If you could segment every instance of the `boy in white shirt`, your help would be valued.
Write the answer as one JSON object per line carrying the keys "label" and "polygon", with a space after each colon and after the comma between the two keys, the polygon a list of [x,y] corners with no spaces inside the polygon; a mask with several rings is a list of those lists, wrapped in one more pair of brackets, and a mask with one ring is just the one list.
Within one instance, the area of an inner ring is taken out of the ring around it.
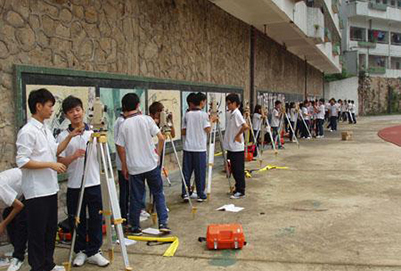
{"label": "boy in white shirt", "polygon": [[[193,170],[195,173],[195,180],[197,195],[197,202],[204,202],[207,198],[205,193],[206,167],[206,162],[207,158],[206,154],[207,148],[207,136],[210,132],[211,126],[209,119],[208,114],[202,110],[206,103],[207,98],[205,94],[199,92],[194,96],[193,101],[194,107],[189,111],[185,115],[182,128],[182,133],[185,137],[183,144],[183,173],[187,187],[190,187],[190,181]],[[190,195],[187,195],[184,185],[182,185],[182,197],[184,201],[188,201]]]}
{"label": "boy in white shirt", "polygon": [[317,121],[317,134],[316,138],[323,138],[324,136],[323,128],[325,116],[325,102],[323,98],[322,97],[319,101],[317,109],[317,117],[316,115]]}
{"label": "boy in white shirt", "polygon": [[352,100],[351,103],[351,107],[350,112],[352,116],[353,123],[355,124],[357,123],[356,120],[356,113],[355,115],[356,111],[356,106],[354,102],[354,100]]}
{"label": "boy in white shirt", "polygon": [[28,105],[33,117],[21,129],[18,134],[16,143],[17,149],[16,163],[22,170],[22,190],[25,198],[28,232],[28,259],[32,271],[64,270],[64,267],[55,265],[53,258],[57,228],[57,220],[58,208],[57,193],[59,189],[57,177],[57,173],[64,173],[66,169],[65,165],[57,162],[57,156],[65,149],[72,137],[82,133],[80,128],[72,130],[63,142],[58,145],[52,133],[43,122],[51,117],[55,100],[54,96],[46,89],[40,89],[30,92],[28,99]]}
{"label": "boy in white shirt", "polygon": [[338,118],[339,108],[338,103],[337,105],[334,98],[330,100],[330,105],[329,110],[330,120],[329,118],[330,124],[330,132],[335,131],[337,131],[337,122]]}
{"label": "boy in white shirt", "polygon": [[238,108],[240,105],[240,100],[237,94],[232,93],[226,96],[226,104],[229,111],[227,115],[226,131],[225,131],[223,143],[224,149],[227,150],[227,159],[229,159],[231,163],[231,169],[233,176],[235,180],[235,190],[233,194],[230,198],[233,199],[239,199],[245,197],[245,191],[244,152],[244,140],[243,133],[249,128],[241,113]]}
{"label": "boy in white shirt", "polygon": [[[99,165],[96,146],[94,144],[91,154],[86,153],[87,145],[91,138],[93,132],[84,121],[84,111],[82,101],[78,98],[73,96],[69,96],[62,102],[62,109],[65,116],[71,123],[67,130],[62,131],[57,138],[57,142],[61,142],[70,134],[68,133],[77,128],[84,127],[83,133],[77,136],[72,139],[67,147],[58,157],[58,161],[64,164],[67,168],[68,177],[67,190],[67,206],[69,221],[71,229],[74,229],[75,220],[83,177],[85,166],[88,167],[82,207],[79,215],[80,219],[77,229],[76,241],[74,249],[76,256],[73,262],[73,266],[81,266],[87,261],[92,264],[100,266],[107,266],[110,262],[101,255],[100,250],[102,243],[102,217],[101,213],[102,207],[102,199],[100,181]],[[88,209],[89,219],[87,219],[87,211]],[[89,237],[87,242],[87,236]]]}
{"label": "boy in white shirt", "polygon": [[305,100],[303,104],[301,106],[301,113],[305,122],[305,124],[302,120],[302,124],[301,137],[306,139],[310,139],[310,134],[309,136],[308,130],[310,126],[311,117],[308,109],[310,102],[306,100]]}
{"label": "boy in white shirt", "polygon": [[280,122],[282,115],[282,111],[281,113],[282,108],[282,104],[281,101],[277,100],[276,102],[275,100],[275,107],[273,110],[272,115],[271,126],[273,130],[273,139],[276,144],[277,144],[279,149],[283,149],[284,148],[281,143],[281,138],[279,134],[279,127],[281,123]]}
{"label": "boy in white shirt", "polygon": [[[126,179],[130,180],[130,208],[131,232],[135,235],[141,235],[142,231],[140,227],[140,216],[145,190],[145,180],[146,180],[155,201],[159,223],[159,230],[163,233],[169,233],[172,231],[167,226],[168,216],[163,189],[163,182],[161,176],[160,168],[158,165],[158,161],[162,152],[164,137],[154,121],[150,116],[142,115],[139,109],[139,97],[133,93],[127,93],[122,100],[122,107],[124,112],[126,112],[126,118],[121,125],[118,139],[116,143],[118,153],[120,157],[122,165],[122,171]],[[153,140],[154,135],[158,137],[158,148],[156,154]]]}
{"label": "boy in white shirt", "polygon": [[16,271],[20,269],[23,263],[24,259],[27,241],[27,224],[24,206],[24,201],[21,188],[21,183],[22,173],[20,169],[16,168],[4,171],[0,173],[0,207],[1,209],[5,208],[3,212],[3,220],[0,224],[0,235],[4,233],[5,229],[7,229],[7,233],[14,250],[10,264],[7,271]]}

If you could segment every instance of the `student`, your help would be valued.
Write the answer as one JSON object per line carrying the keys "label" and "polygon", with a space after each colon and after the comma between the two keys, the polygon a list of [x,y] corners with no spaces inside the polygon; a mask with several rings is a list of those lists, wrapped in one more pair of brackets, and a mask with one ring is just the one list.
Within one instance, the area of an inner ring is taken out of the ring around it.
{"label": "student", "polygon": [[356,111],[356,105],[354,104],[354,100],[351,101],[351,106],[350,113],[352,116],[353,123],[355,124],[357,123],[356,118],[356,113],[355,115]]}
{"label": "student", "polygon": [[[255,104],[254,112],[252,118],[252,123],[253,133],[256,138],[254,140],[256,143],[258,147],[259,145],[259,141],[262,125],[262,109],[261,105],[257,104],[256,106]],[[255,147],[254,154],[252,155],[256,158],[258,154],[257,149],[259,149]]]}
{"label": "student", "polygon": [[347,113],[348,109],[348,104],[347,100],[344,99],[342,106],[342,120],[343,122],[347,121],[348,111]]}
{"label": "student", "polygon": [[349,101],[348,99],[347,112],[349,124],[352,124],[354,121],[352,114],[352,110],[353,106],[350,99]]}
{"label": "student", "polygon": [[[118,154],[116,156],[116,166],[118,175],[119,191],[119,204],[122,218],[125,219],[124,224],[127,225],[128,218],[129,202],[129,182],[126,178],[125,180],[123,173],[122,175],[121,161]],[[116,142],[118,138],[119,133],[119,129],[121,125],[125,119],[123,111],[117,119],[116,119],[114,127],[114,142]],[[117,149],[117,144],[116,147]]]}
{"label": "student", "polygon": [[[118,154],[120,157],[122,165],[122,171],[126,179],[130,179],[130,214],[131,230],[134,235],[141,235],[142,231],[140,227],[140,216],[145,190],[145,178],[155,201],[159,223],[159,230],[164,233],[169,233],[172,231],[167,226],[168,216],[163,189],[163,183],[160,168],[157,161],[160,157],[165,139],[154,121],[150,116],[142,115],[139,109],[139,97],[133,93],[127,93],[122,100],[122,107],[126,114],[126,119],[121,125],[118,139],[116,143]],[[156,154],[155,147],[152,137],[158,136],[158,147]]]}
{"label": "student", "polygon": [[310,126],[310,116],[308,108],[310,103],[309,101],[305,100],[301,108],[301,113],[304,119],[305,123],[303,121],[302,124],[301,137],[306,139],[310,139],[311,138],[309,133],[308,130]]}
{"label": "student", "polygon": [[0,235],[4,233],[6,229],[10,241],[14,249],[10,263],[7,271],[16,271],[20,269],[24,261],[27,239],[27,226],[26,215],[24,207],[24,200],[22,195],[21,182],[22,174],[20,169],[16,168],[4,171],[0,173],[0,208],[4,209],[3,214],[3,220],[0,224]]}
{"label": "student", "polygon": [[[185,115],[182,128],[182,133],[185,137],[183,144],[183,172],[185,179],[186,186],[189,188],[191,185],[191,177],[193,170],[195,173],[195,180],[197,195],[197,202],[204,202],[207,198],[205,193],[206,165],[207,158],[206,154],[207,148],[207,135],[210,133],[211,127],[208,115],[206,112],[202,111],[206,103],[207,98],[205,94],[198,92],[193,100],[194,107],[188,112]],[[184,201],[188,201],[190,195],[187,194],[184,185],[182,185],[182,197]]]}
{"label": "student", "polygon": [[233,199],[239,199],[245,197],[245,186],[244,157],[244,141],[243,132],[249,128],[240,111],[239,112],[240,100],[238,94],[230,93],[226,98],[226,104],[229,111],[226,125],[226,129],[223,142],[224,148],[227,152],[227,159],[229,159],[231,163],[231,170],[235,180],[235,190],[233,194],[230,198]]}
{"label": "student", "polygon": [[[161,102],[155,101],[149,107],[149,115],[156,123],[159,128],[163,128],[161,127],[160,126],[160,115],[163,110],[164,110],[164,106]],[[175,131],[173,121],[173,115],[170,113],[168,116],[168,120],[171,124],[170,129],[171,137],[174,138],[175,136]]]}
{"label": "student", "polygon": [[337,126],[338,114],[339,108],[337,103],[336,105],[334,98],[330,100],[330,105],[329,110],[330,120],[329,118],[330,124],[330,132],[335,131],[337,131]]}
{"label": "student", "polygon": [[58,208],[57,193],[59,189],[57,178],[57,173],[64,173],[66,169],[65,165],[57,162],[57,157],[66,147],[72,138],[81,133],[81,129],[77,128],[70,132],[64,141],[57,145],[52,133],[43,122],[51,117],[55,100],[54,96],[46,89],[42,88],[31,92],[28,98],[28,104],[32,117],[21,129],[18,134],[16,143],[17,149],[17,153],[16,160],[18,167],[22,169],[22,189],[25,199],[28,233],[28,260],[32,271],[54,270],[57,271],[64,270],[64,267],[55,265],[53,258],[57,228],[57,220]]}
{"label": "student", "polygon": [[294,136],[293,129],[295,129],[295,124],[297,120],[296,111],[296,106],[294,102],[291,102],[289,105],[289,116],[290,122],[292,129],[290,127],[289,133],[289,137],[291,142],[293,141],[293,137],[297,135],[295,134]]}
{"label": "student", "polygon": [[275,108],[273,109],[272,116],[271,125],[273,132],[273,139],[275,143],[276,144],[277,144],[279,149],[283,149],[284,148],[281,143],[281,138],[279,134],[279,127],[281,124],[281,120],[282,114],[281,109],[282,111],[282,105],[281,101],[277,100],[275,102]]}
{"label": "student", "polygon": [[[91,138],[93,131],[91,131],[88,124],[84,123],[84,111],[82,101],[78,98],[73,96],[69,96],[62,102],[62,109],[65,116],[70,122],[69,128],[61,132],[57,138],[57,142],[61,142],[68,137],[69,133],[77,128],[84,127],[82,134],[73,138],[67,147],[58,157],[58,161],[64,164],[67,168],[68,177],[67,188],[67,210],[71,229],[74,229],[75,219],[77,212],[85,164],[87,168],[86,182],[81,211],[79,215],[80,221],[76,230],[76,241],[74,249],[76,256],[73,262],[73,266],[82,266],[86,262],[103,267],[108,265],[109,261],[103,257],[100,251],[102,244],[102,217],[101,213],[102,207],[102,200],[100,180],[100,170],[96,145],[93,145],[91,154],[86,152],[86,147]],[[86,210],[88,210],[89,217],[87,220],[87,214]]]}
{"label": "student", "polygon": [[325,116],[325,101],[322,97],[319,101],[318,106],[316,110],[317,116],[316,114],[317,123],[316,121],[317,127],[317,134],[316,138],[323,138],[324,136],[323,128]]}

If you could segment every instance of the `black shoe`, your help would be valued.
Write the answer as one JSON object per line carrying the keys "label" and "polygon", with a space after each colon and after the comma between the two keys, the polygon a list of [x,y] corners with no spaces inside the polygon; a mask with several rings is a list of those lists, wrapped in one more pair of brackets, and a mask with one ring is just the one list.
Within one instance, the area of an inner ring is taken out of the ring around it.
{"label": "black shoe", "polygon": [[160,224],[159,227],[159,231],[164,234],[168,234],[171,233],[171,229],[166,225],[168,224]]}
{"label": "black shoe", "polygon": [[142,235],[142,231],[141,228],[135,228],[137,229],[131,228],[129,232],[131,232],[129,233],[135,236],[140,236]]}

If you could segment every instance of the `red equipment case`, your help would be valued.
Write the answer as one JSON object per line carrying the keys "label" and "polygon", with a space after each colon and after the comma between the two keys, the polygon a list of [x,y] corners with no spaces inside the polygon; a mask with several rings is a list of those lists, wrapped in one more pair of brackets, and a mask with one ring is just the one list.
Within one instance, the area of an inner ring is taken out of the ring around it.
{"label": "red equipment case", "polygon": [[222,249],[240,249],[246,244],[243,229],[241,224],[213,224],[208,226],[206,238],[206,244],[208,249],[215,249],[213,250]]}

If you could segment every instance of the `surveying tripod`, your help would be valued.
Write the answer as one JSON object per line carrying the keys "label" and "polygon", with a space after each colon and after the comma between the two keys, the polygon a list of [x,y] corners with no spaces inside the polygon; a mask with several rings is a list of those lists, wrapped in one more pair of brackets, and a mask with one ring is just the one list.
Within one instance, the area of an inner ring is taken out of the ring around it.
{"label": "surveying tripod", "polygon": [[294,138],[296,143],[299,149],[299,146],[300,148],[299,142],[297,138],[295,133],[295,129],[292,125],[289,117],[288,116],[288,115],[286,111],[284,111],[285,116],[287,120],[289,126],[292,132],[292,136],[291,140],[294,140]]}
{"label": "surveying tripod", "polygon": [[244,157],[248,157],[248,145],[250,136],[252,136],[252,140],[257,152],[258,161],[259,161],[261,168],[262,162],[262,158],[261,154],[259,150],[257,139],[258,133],[255,138],[255,136],[252,123],[250,109],[249,102],[245,101],[244,115],[245,119],[245,120],[250,128],[249,130],[245,131],[245,150],[246,156]]}
{"label": "surveying tripod", "polygon": [[268,132],[274,152],[276,155],[278,153],[277,150],[275,142],[274,143],[271,127],[268,118],[268,114],[267,109],[263,104],[262,107],[262,122],[259,130],[257,131],[256,138],[258,138],[260,132],[261,136],[261,149],[260,147],[261,152],[261,156],[263,155],[264,147],[264,141],[266,130]]}
{"label": "surveying tripod", "polygon": [[74,227],[71,246],[68,261],[64,263],[65,269],[70,271],[76,239],[77,228],[80,222],[80,217],[88,174],[88,160],[93,159],[92,155],[95,155],[94,148],[96,149],[99,163],[101,189],[102,193],[102,205],[103,207],[101,213],[105,217],[107,241],[106,245],[110,261],[114,261],[114,246],[112,242],[112,234],[111,221],[113,215],[113,223],[116,229],[117,237],[119,241],[124,262],[125,271],[133,270],[130,266],[126,248],[122,225],[124,219],[122,218],[118,200],[113,171],[107,139],[107,130],[102,130],[106,127],[103,115],[104,111],[104,107],[97,96],[93,110],[93,126],[95,130],[92,134],[89,142],[87,143],[85,159],[84,172],[82,179],[77,210],[74,222]]}
{"label": "surveying tripod", "polygon": [[217,107],[217,103],[212,95],[210,105],[210,115],[216,119],[216,121],[211,123],[211,131],[209,137],[209,142],[208,165],[208,175],[206,188],[207,192],[207,196],[208,200],[210,200],[212,180],[212,173],[214,164],[216,136],[218,132],[218,134],[224,163],[224,167],[226,171],[226,177],[228,181],[230,195],[234,191],[234,187],[231,184],[231,177],[230,162],[227,158],[227,156],[223,146],[223,140],[221,128],[220,123],[218,118],[219,112]]}
{"label": "surveying tripod", "polygon": [[168,120],[168,116],[169,116],[168,112],[167,112],[163,110],[160,114],[160,125],[161,131],[165,138],[163,149],[163,154],[161,158],[161,164],[162,168],[164,165],[165,155],[166,151],[165,151],[167,140],[169,140],[173,149],[174,155],[179,168],[179,171],[181,176],[182,184],[184,187],[185,191],[188,196],[188,201],[191,208],[191,212],[193,216],[194,217],[197,211],[197,208],[193,206],[189,193],[190,190],[186,183],[184,175],[182,169],[181,165],[175,145],[171,135],[171,131],[170,124]]}

